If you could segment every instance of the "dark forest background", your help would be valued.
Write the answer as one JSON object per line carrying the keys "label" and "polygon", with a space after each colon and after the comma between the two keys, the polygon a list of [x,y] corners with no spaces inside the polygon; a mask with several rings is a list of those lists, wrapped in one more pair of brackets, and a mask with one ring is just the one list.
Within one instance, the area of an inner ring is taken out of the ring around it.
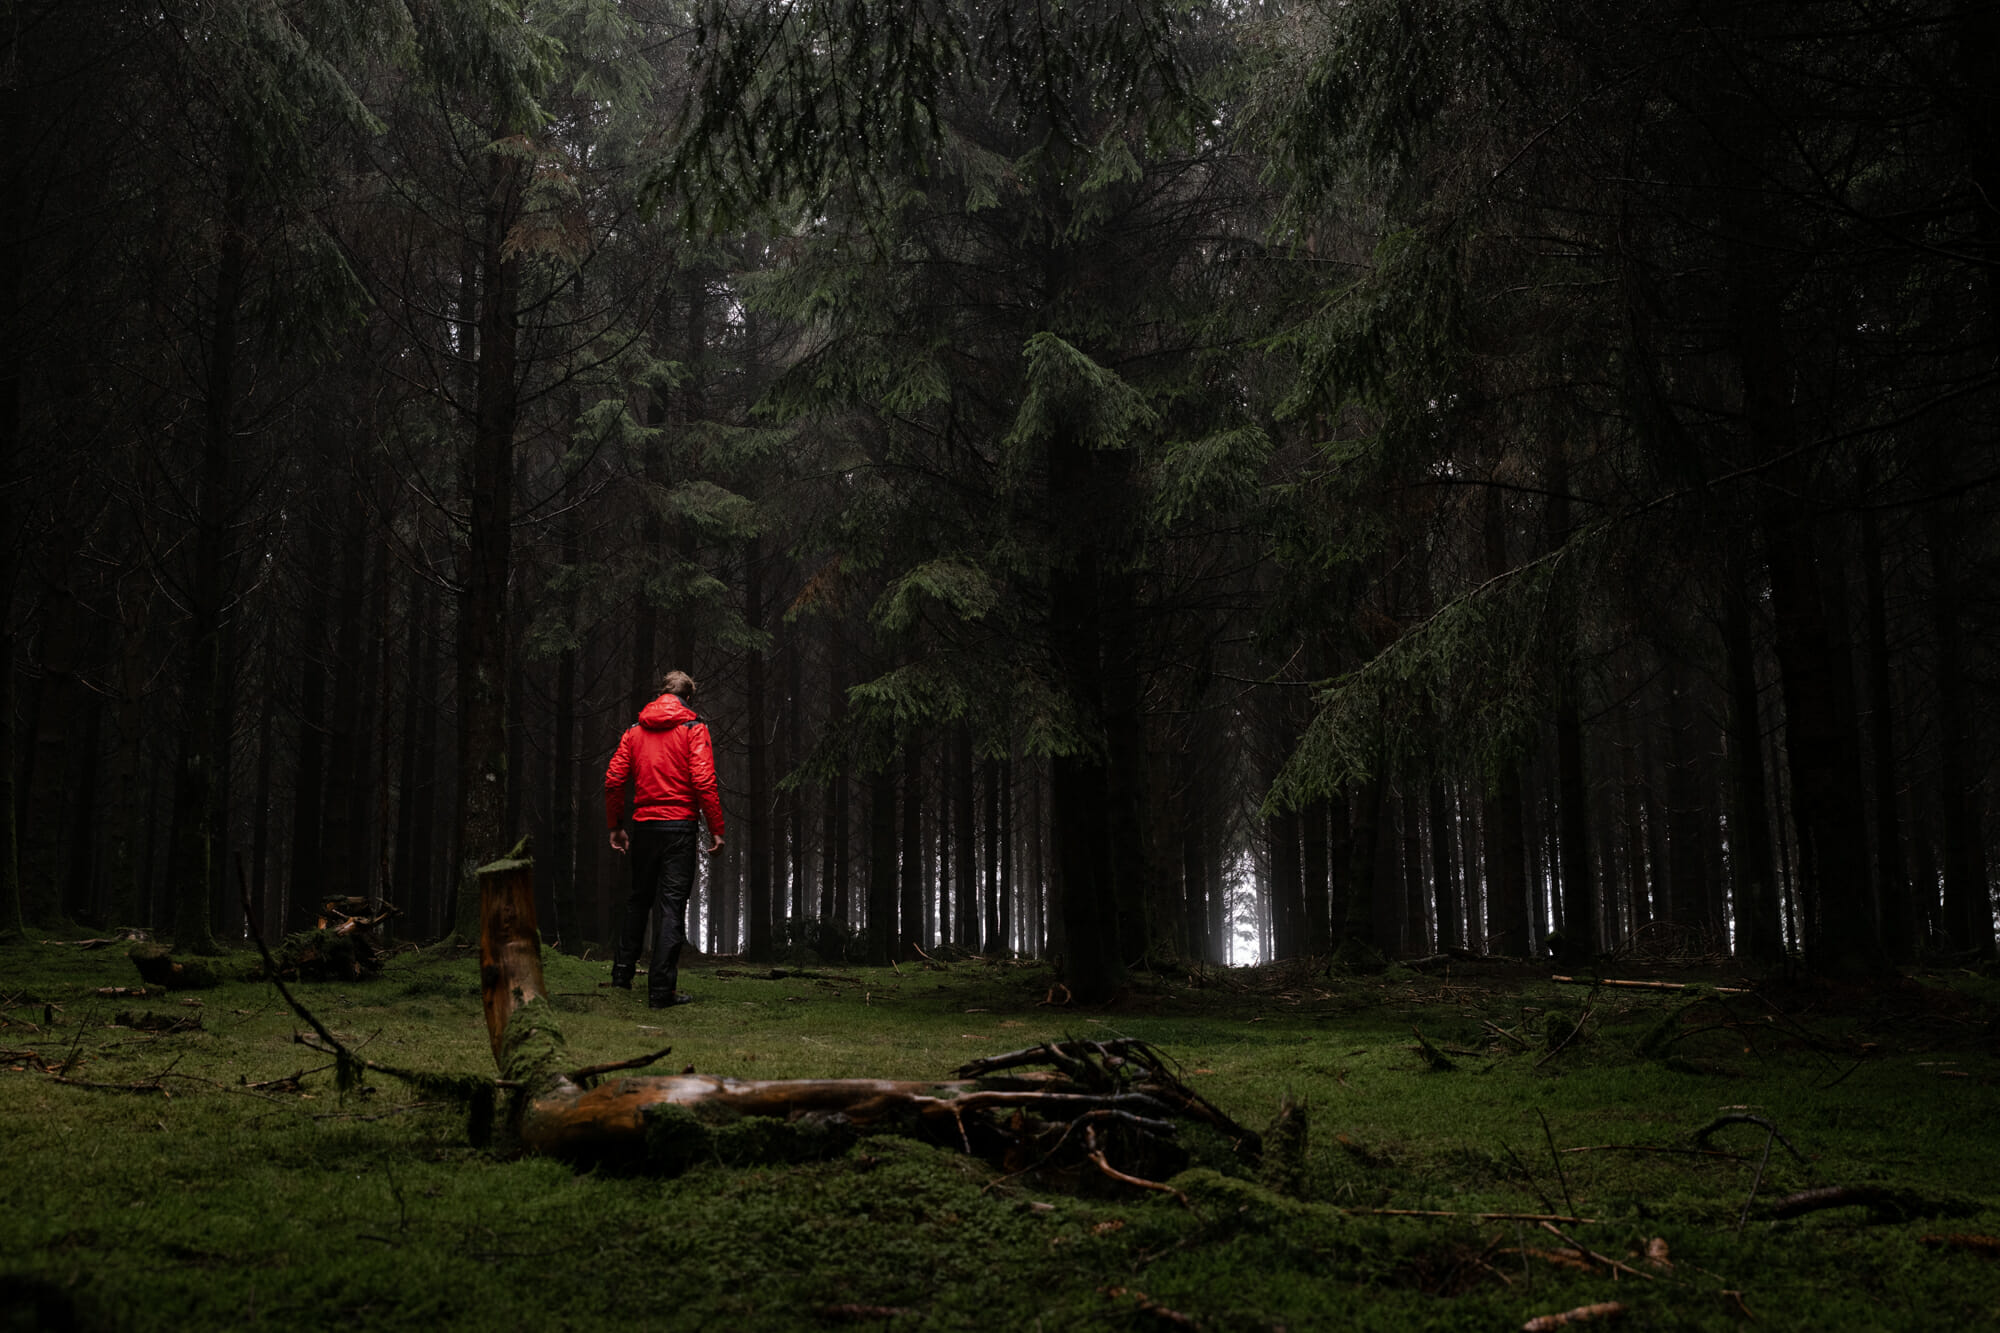
{"label": "dark forest background", "polygon": [[606,940],[625,871],[603,836],[602,767],[665,668],[690,670],[717,742],[731,837],[705,879],[697,944],[767,958],[794,946],[874,962],[944,947],[1056,955],[1077,998],[1104,997],[1141,966],[1323,956],[1351,964],[1455,949],[1579,959],[1642,945],[1864,975],[1928,954],[1990,957],[2000,450],[2000,14],[1981,0],[1472,0],[1206,4],[1159,0],[690,0],[15,0],[0,12],[0,475],[2,928],[157,926],[192,951],[244,938],[243,890],[267,926],[306,927],[329,897],[385,897],[415,940],[466,929],[468,870],[533,834],[545,937],[572,953]]}

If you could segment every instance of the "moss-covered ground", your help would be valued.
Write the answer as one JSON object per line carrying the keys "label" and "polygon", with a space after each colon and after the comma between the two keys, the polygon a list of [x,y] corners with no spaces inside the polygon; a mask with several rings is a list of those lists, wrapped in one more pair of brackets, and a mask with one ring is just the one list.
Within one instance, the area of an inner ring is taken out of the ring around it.
{"label": "moss-covered ground", "polygon": [[[1052,1006],[1046,968],[968,961],[937,968],[815,968],[802,977],[723,961],[683,972],[696,1004],[658,1014],[606,986],[606,965],[550,957],[547,976],[579,1062],[610,1061],[672,1045],[660,1069],[749,1077],[946,1077],[963,1060],[1065,1036],[1142,1037],[1181,1061],[1186,1082],[1244,1123],[1263,1128],[1288,1097],[1307,1108],[1304,1159],[1274,1182],[1196,1167],[1160,1191],[1032,1186],[936,1148],[878,1137],[826,1162],[768,1167],[700,1163],[672,1178],[589,1173],[472,1147],[465,1111],[378,1076],[343,1094],[329,1060],[292,1041],[299,1024],[267,983],[235,980],[199,993],[97,994],[140,983],[122,948],[33,943],[0,951],[0,1328],[814,1328],[1092,1330],[1518,1329],[1535,1317],[1617,1302],[1616,1329],[1914,1329],[2000,1327],[2000,1257],[1975,1239],[2000,1235],[2000,985],[1963,971],[1926,973],[1888,991],[1769,985],[1752,994],[1595,989],[1479,966],[1338,980],[1306,967],[1144,978],[1106,1011]],[[295,988],[330,1028],[377,1062],[452,1072],[491,1072],[473,958],[439,950],[395,954],[379,979]],[[1773,1218],[1771,1203],[1810,1188],[1874,1190],[1859,1204]]]}

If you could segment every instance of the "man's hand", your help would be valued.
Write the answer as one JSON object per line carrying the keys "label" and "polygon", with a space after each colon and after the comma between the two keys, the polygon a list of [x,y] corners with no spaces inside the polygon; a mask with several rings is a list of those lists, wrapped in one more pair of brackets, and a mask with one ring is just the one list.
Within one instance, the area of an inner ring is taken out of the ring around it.
{"label": "man's hand", "polygon": [[630,843],[629,836],[626,830],[621,828],[610,832],[609,840],[612,850],[622,855],[628,851]]}
{"label": "man's hand", "polygon": [[721,836],[717,835],[712,835],[710,840],[705,849],[706,852],[711,855],[719,851],[723,844],[723,840]]}

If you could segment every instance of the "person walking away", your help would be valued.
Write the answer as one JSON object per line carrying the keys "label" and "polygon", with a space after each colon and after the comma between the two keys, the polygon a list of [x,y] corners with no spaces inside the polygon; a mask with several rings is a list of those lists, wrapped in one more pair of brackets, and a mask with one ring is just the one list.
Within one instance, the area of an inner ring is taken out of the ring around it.
{"label": "person walking away", "polygon": [[[675,670],[664,675],[661,695],[641,709],[637,723],[625,731],[605,774],[605,809],[612,850],[631,857],[632,883],[614,944],[612,985],[630,990],[645,940],[649,913],[653,921],[652,956],[648,977],[648,1006],[658,1009],[691,1002],[692,997],[678,990],[678,961],[686,941],[686,911],[694,883],[700,825],[705,824],[709,835],[705,850],[712,855],[723,846],[724,820],[718,793],[711,739],[705,722],[687,705],[698,685],[686,672]],[[632,798],[627,819],[628,783]]]}

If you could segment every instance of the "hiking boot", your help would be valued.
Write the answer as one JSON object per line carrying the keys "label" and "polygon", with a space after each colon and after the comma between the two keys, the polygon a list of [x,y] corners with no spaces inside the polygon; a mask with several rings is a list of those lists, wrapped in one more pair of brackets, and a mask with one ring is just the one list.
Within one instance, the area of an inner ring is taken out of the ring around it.
{"label": "hiking boot", "polygon": [[694,997],[686,993],[677,992],[669,997],[655,996],[649,997],[649,1007],[653,1009],[662,1009],[689,1004],[694,1001]]}

